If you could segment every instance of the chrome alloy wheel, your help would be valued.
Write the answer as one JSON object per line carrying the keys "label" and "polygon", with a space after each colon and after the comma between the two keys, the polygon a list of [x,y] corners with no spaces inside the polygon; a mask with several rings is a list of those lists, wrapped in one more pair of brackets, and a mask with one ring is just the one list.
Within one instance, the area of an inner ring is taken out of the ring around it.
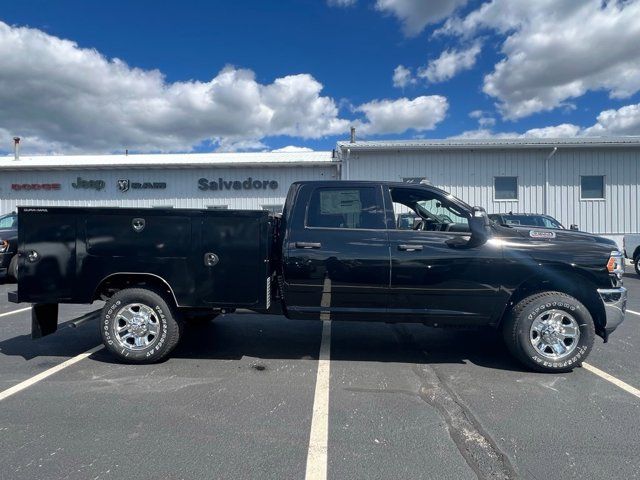
{"label": "chrome alloy wheel", "polygon": [[544,357],[555,360],[561,359],[570,355],[575,350],[578,345],[580,336],[580,329],[578,324],[574,317],[564,310],[552,309],[542,313],[535,318],[531,326],[530,333],[530,340],[532,345],[537,352]]}
{"label": "chrome alloy wheel", "polygon": [[140,303],[133,303],[125,306],[118,311],[115,317],[115,322],[114,327],[115,338],[120,345],[128,350],[137,351],[145,349],[155,343],[159,337],[160,327],[160,322],[158,316],[151,307]]}

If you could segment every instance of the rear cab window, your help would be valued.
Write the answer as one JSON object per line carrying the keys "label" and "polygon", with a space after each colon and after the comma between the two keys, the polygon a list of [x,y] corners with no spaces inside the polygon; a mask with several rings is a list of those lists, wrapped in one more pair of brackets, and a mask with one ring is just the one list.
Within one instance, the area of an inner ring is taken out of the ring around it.
{"label": "rear cab window", "polygon": [[327,187],[320,187],[315,189],[310,197],[305,224],[309,228],[356,229],[385,229],[385,214],[382,205],[382,197],[379,187],[347,187],[343,188]]}

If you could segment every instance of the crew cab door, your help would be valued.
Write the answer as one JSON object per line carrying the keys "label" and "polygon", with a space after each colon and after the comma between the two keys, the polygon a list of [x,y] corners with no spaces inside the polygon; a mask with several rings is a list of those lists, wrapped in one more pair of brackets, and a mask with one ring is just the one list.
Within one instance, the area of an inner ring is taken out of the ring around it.
{"label": "crew cab door", "polygon": [[397,222],[395,229],[389,231],[392,266],[389,313],[411,320],[428,319],[434,323],[451,324],[487,324],[494,318],[501,304],[498,298],[501,294],[501,271],[504,267],[501,249],[490,243],[477,244],[471,241],[468,219],[469,213],[440,190],[423,187],[410,187],[398,186],[384,191],[397,216],[412,212],[417,218],[413,226]]}
{"label": "crew cab door", "polygon": [[283,272],[286,302],[288,314],[291,318],[354,319],[386,315],[390,274],[390,259],[381,185],[368,184],[336,186],[309,184],[300,189],[295,199],[284,241],[284,253]]}

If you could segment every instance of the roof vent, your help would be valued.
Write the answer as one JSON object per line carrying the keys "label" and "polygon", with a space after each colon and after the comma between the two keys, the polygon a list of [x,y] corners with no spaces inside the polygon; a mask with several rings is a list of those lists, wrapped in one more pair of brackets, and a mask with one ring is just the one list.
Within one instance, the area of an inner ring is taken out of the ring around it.
{"label": "roof vent", "polygon": [[352,126],[350,130],[350,143],[355,143],[356,139],[356,128]]}

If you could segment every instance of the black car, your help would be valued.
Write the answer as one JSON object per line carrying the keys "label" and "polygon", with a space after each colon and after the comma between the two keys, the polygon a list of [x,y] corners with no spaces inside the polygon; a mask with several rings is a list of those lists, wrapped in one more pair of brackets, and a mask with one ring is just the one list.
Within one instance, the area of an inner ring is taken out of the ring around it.
{"label": "black car", "polygon": [[[556,229],[566,229],[558,220],[548,215],[524,213],[514,213],[510,212],[508,213],[489,214],[489,219],[503,226],[521,226],[545,228]],[[577,226],[572,225],[570,229],[573,230],[578,230]]]}
{"label": "black car", "polygon": [[9,277],[13,279],[17,279],[17,258],[15,254],[17,250],[18,222],[18,218],[17,213],[13,212],[0,217],[0,278]]}

